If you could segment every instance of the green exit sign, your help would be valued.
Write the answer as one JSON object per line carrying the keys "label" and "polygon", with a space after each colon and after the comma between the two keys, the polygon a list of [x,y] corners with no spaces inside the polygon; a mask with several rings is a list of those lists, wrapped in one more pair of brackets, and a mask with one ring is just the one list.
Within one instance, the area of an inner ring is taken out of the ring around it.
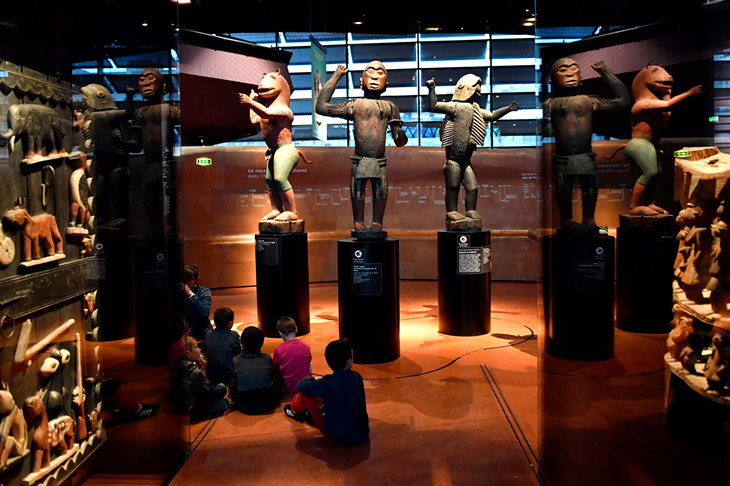
{"label": "green exit sign", "polygon": [[212,165],[212,159],[210,158],[201,157],[196,159],[196,164],[202,166],[208,166]]}
{"label": "green exit sign", "polygon": [[709,118],[709,122],[712,123],[718,123],[719,121],[719,116],[712,116],[710,117]]}
{"label": "green exit sign", "polygon": [[681,150],[679,151],[675,151],[674,153],[674,157],[677,158],[684,158],[692,156],[690,151],[685,151]]}

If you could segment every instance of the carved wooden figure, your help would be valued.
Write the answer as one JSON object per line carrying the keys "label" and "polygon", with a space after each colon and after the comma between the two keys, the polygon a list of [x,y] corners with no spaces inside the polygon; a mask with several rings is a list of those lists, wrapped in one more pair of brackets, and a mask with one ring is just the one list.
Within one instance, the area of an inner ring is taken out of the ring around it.
{"label": "carved wooden figure", "polygon": [[[62,124],[60,116],[52,109],[43,105],[25,104],[11,105],[7,111],[8,131],[0,135],[2,137],[10,140],[10,150],[14,149],[16,139],[22,141],[24,153],[24,162],[31,163],[40,160],[67,155],[63,145],[63,140],[65,136],[65,130]],[[46,148],[47,156],[43,157],[42,148]]]}
{"label": "carved wooden figure", "polygon": [[63,241],[58,228],[55,217],[49,214],[43,214],[35,216],[31,216],[23,207],[17,207],[6,212],[2,218],[10,224],[22,228],[23,240],[23,255],[24,261],[28,262],[32,259],[41,259],[40,245],[42,241],[48,257],[59,256],[63,257]]}
{"label": "carved wooden figure", "polygon": [[266,182],[272,209],[264,216],[263,220],[289,221],[299,219],[296,208],[294,192],[288,179],[300,157],[307,163],[311,163],[292,145],[292,122],[294,118],[293,111],[289,108],[291,92],[288,82],[278,69],[274,72],[265,73],[256,90],[252,90],[250,95],[239,94],[241,104],[250,109],[250,120],[255,125],[259,125],[268,148],[266,155]]}
{"label": "carved wooden figure", "polygon": [[7,384],[3,382],[0,387],[0,467],[6,466],[10,457],[20,456],[24,455],[27,449],[28,441],[28,434],[26,422],[22,412],[16,405],[12,395]]}
{"label": "carved wooden figure", "polygon": [[74,422],[69,416],[61,416],[49,422],[47,418],[46,410],[40,397],[37,395],[26,399],[23,410],[28,424],[35,428],[32,437],[32,472],[36,473],[50,466],[50,451],[55,448],[61,456],[74,447]]}
{"label": "carved wooden figure", "polygon": [[716,333],[712,338],[713,350],[711,355],[705,367],[704,374],[708,383],[708,389],[715,392],[722,393],[724,389],[730,382],[730,337]]}
{"label": "carved wooden figure", "polygon": [[[398,108],[393,102],[380,99],[387,86],[387,72],[381,61],[372,61],[366,67],[360,82],[364,94],[363,98],[336,104],[329,103],[340,80],[349,70],[340,64],[332,77],[324,84],[316,103],[316,114],[343,118],[354,122],[355,153],[352,157],[350,195],[353,212],[355,234],[359,237],[372,237],[379,238],[387,236],[382,230],[384,214],[388,195],[387,158],[385,154],[386,133],[389,127],[396,147],[406,146],[408,139],[403,129]],[[371,184],[373,207],[372,227],[366,227],[364,222],[365,196],[368,180]]]}
{"label": "carved wooden figure", "polygon": [[90,190],[86,174],[87,160],[86,154],[82,152],[76,152],[71,154],[70,159],[76,163],[76,167],[70,176],[69,187],[70,217],[67,234],[79,234],[84,235],[88,234],[88,225],[91,214],[89,201]]}
{"label": "carved wooden figure", "polygon": [[[611,71],[603,61],[596,61],[591,66],[601,77],[614,94],[614,98],[606,99],[591,95],[580,94],[581,76],[580,68],[575,60],[563,57],[554,63],[551,70],[552,97],[544,103],[543,110],[550,121],[555,141],[555,152],[553,156],[553,181],[555,188],[555,196],[560,215],[561,227],[570,229],[589,228],[596,228],[594,216],[598,193],[595,154],[592,150],[592,138],[593,112],[626,109],[630,106],[630,96],[626,87]],[[582,193],[582,224],[573,219],[572,206],[573,179],[577,176],[580,182]]]}
{"label": "carved wooden figure", "polygon": [[[468,229],[474,227],[481,227],[481,217],[476,210],[478,198],[478,185],[471,161],[471,157],[477,146],[484,143],[488,123],[499,119],[508,113],[519,109],[519,104],[515,102],[491,112],[481,109],[477,102],[481,94],[481,78],[473,74],[467,74],[458,80],[451,102],[437,102],[435,90],[435,80],[431,79],[426,82],[429,91],[428,106],[429,111],[446,115],[440,127],[440,140],[446,151],[446,159],[443,169],[446,186],[446,194],[445,198],[447,229]],[[458,197],[461,184],[466,191],[465,200],[466,216],[458,212]]]}

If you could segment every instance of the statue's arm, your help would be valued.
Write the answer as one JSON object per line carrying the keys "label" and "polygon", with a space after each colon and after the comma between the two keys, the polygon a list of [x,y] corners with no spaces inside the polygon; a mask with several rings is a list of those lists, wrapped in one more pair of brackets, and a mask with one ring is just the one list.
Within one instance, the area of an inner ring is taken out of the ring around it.
{"label": "statue's arm", "polygon": [[388,121],[391,128],[391,134],[395,144],[398,148],[406,145],[408,141],[408,137],[402,127],[403,122],[400,118],[400,114],[398,109],[396,105],[391,102],[391,115]]}
{"label": "statue's arm", "polygon": [[454,102],[438,102],[435,91],[435,80],[432,78],[426,82],[429,91],[428,100],[428,111],[435,113],[441,113],[447,115],[453,115],[455,110],[454,109]]}
{"label": "statue's arm", "polygon": [[631,98],[627,88],[612,72],[607,66],[604,61],[600,60],[593,63],[591,66],[601,77],[613,92],[615,97],[610,99],[606,99],[590,96],[595,110],[605,111],[614,110],[627,110],[631,105]]}
{"label": "statue's arm", "polygon": [[657,99],[651,100],[638,100],[632,108],[632,113],[637,113],[643,110],[666,110],[671,108],[678,103],[692,96],[701,94],[702,90],[702,85],[699,85],[692,88],[686,92],[676,96],[668,100],[661,100]]}
{"label": "statue's arm", "polygon": [[486,110],[481,110],[482,116],[486,122],[495,121],[501,118],[510,112],[519,110],[519,105],[517,102],[513,102],[508,105],[504,107],[498,109],[493,112],[490,112]]}
{"label": "statue's arm", "polygon": [[316,113],[320,115],[338,117],[348,119],[348,103],[334,104],[330,103],[332,97],[341,79],[349,70],[340,64],[333,75],[324,85],[320,91],[317,100],[315,108]]}
{"label": "statue's arm", "polygon": [[551,117],[551,107],[552,99],[548,99],[541,104],[540,108],[542,109],[543,115],[541,122],[538,129],[538,135],[545,137],[550,137],[554,136]]}

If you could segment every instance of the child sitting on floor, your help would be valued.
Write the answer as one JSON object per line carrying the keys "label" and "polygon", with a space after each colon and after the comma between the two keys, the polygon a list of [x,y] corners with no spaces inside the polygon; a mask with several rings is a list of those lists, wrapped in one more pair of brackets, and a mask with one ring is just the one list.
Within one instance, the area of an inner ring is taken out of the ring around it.
{"label": "child sitting on floor", "polygon": [[296,339],[297,327],[294,320],[290,317],[285,316],[279,319],[276,326],[278,332],[284,342],[275,348],[273,356],[273,367],[275,372],[279,373],[283,376],[285,389],[286,393],[298,393],[297,384],[300,379],[311,375],[312,366],[311,364],[312,358],[310,348],[305,342]]}
{"label": "child sitting on floor", "polygon": [[346,338],[330,342],[325,349],[325,358],[333,373],[318,379],[310,376],[302,379],[297,385],[299,392],[293,399],[291,405],[285,405],[284,410],[287,416],[300,422],[309,421],[305,412],[308,412],[315,425],[328,441],[355,444],[367,442],[369,435],[369,424],[362,376],[351,369],[353,362],[352,346]]}
{"label": "child sitting on floor", "polygon": [[214,314],[214,322],[216,327],[206,332],[204,340],[200,346],[206,357],[207,361],[206,373],[209,380],[214,384],[222,383],[226,385],[231,385],[235,383],[235,374],[233,368],[233,357],[241,353],[241,342],[237,333],[232,330],[234,315],[233,311],[227,307],[219,307]]}
{"label": "child sitting on floor", "polygon": [[272,359],[270,355],[261,352],[261,348],[264,342],[264,333],[256,327],[250,325],[241,333],[241,339],[243,346],[243,353],[233,358],[233,365],[236,377],[236,384],[230,387],[230,394],[234,404],[239,411],[245,414],[257,414],[266,412],[274,409],[284,395],[283,386],[281,376],[273,373]]}
{"label": "child sitting on floor", "polygon": [[227,389],[225,385],[220,384],[210,387],[205,373],[206,361],[197,345],[197,341],[191,336],[186,336],[186,357],[180,361],[174,385],[171,391],[175,410],[182,413],[190,413],[193,419],[222,412],[228,408],[228,401],[225,397]]}

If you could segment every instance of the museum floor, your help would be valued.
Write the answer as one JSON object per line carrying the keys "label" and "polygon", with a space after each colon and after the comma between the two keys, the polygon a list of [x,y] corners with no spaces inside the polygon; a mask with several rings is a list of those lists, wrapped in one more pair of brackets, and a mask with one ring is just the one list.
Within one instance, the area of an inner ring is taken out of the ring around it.
{"label": "museum floor", "polygon": [[[207,484],[263,484],[390,485],[537,485],[535,454],[540,446],[543,460],[539,466],[549,486],[618,485],[664,486],[696,483],[724,476],[710,466],[727,460],[728,448],[711,449],[675,439],[666,429],[663,355],[666,335],[631,334],[616,330],[616,358],[601,363],[573,362],[544,357],[538,374],[537,284],[496,282],[492,284],[492,333],[480,337],[455,337],[437,333],[437,284],[432,281],[401,281],[401,358],[391,363],[353,367],[364,376],[372,436],[366,446],[346,447],[326,443],[314,429],[286,418],[282,411],[290,395],[271,413],[252,417],[235,412],[193,424],[185,435],[179,434],[181,417],[170,414],[170,404],[165,399],[166,367],[144,367],[105,360],[106,373],[126,373],[125,389],[143,401],[159,400],[163,409],[155,418],[110,428],[109,439],[85,485],[108,484],[160,484],[191,440],[192,453],[170,484],[176,486]],[[323,357],[324,346],[337,336],[337,285],[331,283],[311,285],[311,333],[303,338],[312,348],[315,375],[329,372]],[[213,307],[228,306],[234,310],[237,331],[256,322],[255,288],[213,291]],[[134,461],[144,474],[124,475],[126,461]],[[266,339],[264,351],[271,353],[280,340]],[[133,345],[132,340],[108,344],[107,349]],[[539,445],[538,440],[538,400],[542,405]]]}

